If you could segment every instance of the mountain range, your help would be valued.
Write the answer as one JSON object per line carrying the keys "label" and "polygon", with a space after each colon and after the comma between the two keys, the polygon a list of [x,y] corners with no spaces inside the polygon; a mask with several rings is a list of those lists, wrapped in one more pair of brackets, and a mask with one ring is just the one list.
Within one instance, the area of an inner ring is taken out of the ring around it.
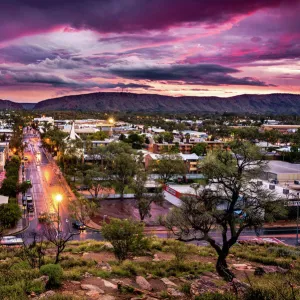
{"label": "mountain range", "polygon": [[202,113],[211,113],[215,112],[222,113],[226,112],[243,113],[256,113],[261,114],[265,113],[276,114],[300,114],[300,95],[294,94],[280,94],[252,95],[246,94],[226,98],[216,97],[187,97],[189,96],[175,97],[152,94],[119,93],[113,92],[101,92],[97,93],[85,94],[67,96],[45,100],[35,103],[19,103],[7,100],[0,101],[0,109],[21,109],[47,111],[52,110],[78,110],[83,111],[138,112],[144,112],[187,113],[193,112]]}

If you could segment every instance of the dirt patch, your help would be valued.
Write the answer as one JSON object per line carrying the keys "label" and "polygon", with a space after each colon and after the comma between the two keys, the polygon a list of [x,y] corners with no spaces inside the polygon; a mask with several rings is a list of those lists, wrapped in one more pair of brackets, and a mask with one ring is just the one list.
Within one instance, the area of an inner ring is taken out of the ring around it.
{"label": "dirt patch", "polygon": [[[139,214],[138,210],[136,206],[136,199],[126,199],[122,200],[118,199],[111,199],[109,200],[101,200],[101,207],[94,217],[92,217],[92,221],[100,225],[103,221],[103,217],[106,216],[109,218],[119,218],[121,219],[132,218],[136,220],[140,220]],[[154,225],[158,224],[158,217],[161,215],[166,215],[170,209],[173,205],[165,201],[162,207],[152,202],[151,209],[151,217],[144,220],[146,225]]]}
{"label": "dirt patch", "polygon": [[88,260],[94,260],[98,262],[99,263],[103,262],[116,261],[116,259],[113,253],[106,251],[105,251],[98,253],[88,252],[83,254],[82,257],[83,259]]}

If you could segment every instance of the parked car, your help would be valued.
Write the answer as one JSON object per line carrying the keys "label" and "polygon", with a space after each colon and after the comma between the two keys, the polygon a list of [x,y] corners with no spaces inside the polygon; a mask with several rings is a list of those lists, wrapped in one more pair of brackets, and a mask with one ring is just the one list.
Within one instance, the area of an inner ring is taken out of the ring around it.
{"label": "parked car", "polygon": [[77,188],[78,191],[82,191],[89,190],[89,187],[87,185],[83,185],[78,187]]}
{"label": "parked car", "polygon": [[33,203],[27,203],[27,211],[30,212],[34,212],[34,207]]}
{"label": "parked car", "polygon": [[85,230],[86,228],[86,227],[83,223],[78,220],[75,220],[72,224],[73,227],[79,230]]}
{"label": "parked car", "polygon": [[300,181],[298,180],[294,180],[294,184],[299,185],[300,185]]}
{"label": "parked car", "polygon": [[27,195],[26,198],[27,202],[32,202],[33,200],[32,195]]}
{"label": "parked car", "polygon": [[23,240],[22,238],[18,238],[15,236],[4,236],[1,240],[1,242],[0,242],[2,245],[9,246],[23,245]]}

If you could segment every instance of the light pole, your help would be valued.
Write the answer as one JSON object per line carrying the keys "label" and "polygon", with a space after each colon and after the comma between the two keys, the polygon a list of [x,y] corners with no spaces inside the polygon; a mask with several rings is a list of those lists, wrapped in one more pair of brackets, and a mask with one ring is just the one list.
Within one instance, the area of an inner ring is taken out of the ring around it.
{"label": "light pole", "polygon": [[58,235],[60,232],[60,218],[59,209],[59,205],[62,200],[62,196],[61,194],[57,194],[55,197],[55,199],[57,203],[57,222],[58,226],[57,231],[58,229]]}

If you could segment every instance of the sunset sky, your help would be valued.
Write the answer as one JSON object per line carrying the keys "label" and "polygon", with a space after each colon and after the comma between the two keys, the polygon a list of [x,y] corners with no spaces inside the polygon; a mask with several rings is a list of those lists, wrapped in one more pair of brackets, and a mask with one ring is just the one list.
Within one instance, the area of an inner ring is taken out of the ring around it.
{"label": "sunset sky", "polygon": [[64,95],[104,91],[117,92],[153,93],[176,96],[217,96],[226,97],[247,93],[300,93],[300,0],[127,0],[0,0],[0,99],[8,99],[21,102],[32,102]]}

